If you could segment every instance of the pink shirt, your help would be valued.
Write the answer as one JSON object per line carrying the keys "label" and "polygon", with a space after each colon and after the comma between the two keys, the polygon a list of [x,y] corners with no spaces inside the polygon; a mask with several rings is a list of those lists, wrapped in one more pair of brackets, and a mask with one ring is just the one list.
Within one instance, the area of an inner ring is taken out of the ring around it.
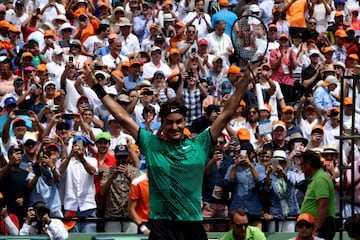
{"label": "pink shirt", "polygon": [[[275,69],[272,70],[271,79],[275,80],[281,84],[287,85],[294,86],[293,78],[292,73],[293,75],[293,69],[291,68],[290,59],[290,51],[291,53],[295,63],[296,61],[296,53],[288,48],[285,55],[282,59],[279,68]],[[277,58],[281,57],[280,50],[278,49],[272,49],[270,53],[270,63],[271,63],[275,62]]]}

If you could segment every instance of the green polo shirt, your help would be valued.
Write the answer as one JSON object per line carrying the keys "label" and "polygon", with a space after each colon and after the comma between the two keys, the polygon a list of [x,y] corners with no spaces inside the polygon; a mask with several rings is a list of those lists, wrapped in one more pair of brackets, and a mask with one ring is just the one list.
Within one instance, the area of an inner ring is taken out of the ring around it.
{"label": "green polo shirt", "polygon": [[317,217],[318,203],[318,199],[323,198],[328,198],[329,205],[326,217],[335,217],[335,205],[334,186],[332,181],[330,177],[325,173],[323,169],[318,169],[309,181],[305,195],[304,200],[301,207],[301,213],[310,213],[315,218]]}
{"label": "green polo shirt", "polygon": [[[246,230],[246,235],[245,240],[266,240],[265,234],[258,228],[257,227],[249,226],[248,226]],[[227,232],[220,240],[235,240],[235,238],[233,234],[233,230],[231,230]]]}
{"label": "green polo shirt", "polygon": [[149,189],[150,211],[149,219],[158,220],[202,221],[201,202],[202,186],[202,182],[205,164],[213,145],[211,137],[210,131],[206,130],[202,132],[194,138],[187,138],[176,144],[172,144],[165,140],[140,128],[139,133],[138,143],[141,150],[146,157],[147,170],[149,178]]}

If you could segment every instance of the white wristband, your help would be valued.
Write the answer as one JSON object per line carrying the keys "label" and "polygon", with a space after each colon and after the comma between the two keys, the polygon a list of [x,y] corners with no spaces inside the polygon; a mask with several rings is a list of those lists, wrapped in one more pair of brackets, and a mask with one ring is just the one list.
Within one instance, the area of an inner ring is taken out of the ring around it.
{"label": "white wristband", "polygon": [[143,234],[147,229],[148,231],[148,229],[145,224],[141,224],[140,229],[140,230]]}

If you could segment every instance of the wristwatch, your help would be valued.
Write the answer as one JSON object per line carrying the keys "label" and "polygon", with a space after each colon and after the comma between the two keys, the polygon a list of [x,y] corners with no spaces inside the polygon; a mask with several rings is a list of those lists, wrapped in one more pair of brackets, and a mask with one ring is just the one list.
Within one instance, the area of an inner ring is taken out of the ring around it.
{"label": "wristwatch", "polygon": [[86,162],[85,158],[84,158],[80,160],[81,163],[85,163]]}

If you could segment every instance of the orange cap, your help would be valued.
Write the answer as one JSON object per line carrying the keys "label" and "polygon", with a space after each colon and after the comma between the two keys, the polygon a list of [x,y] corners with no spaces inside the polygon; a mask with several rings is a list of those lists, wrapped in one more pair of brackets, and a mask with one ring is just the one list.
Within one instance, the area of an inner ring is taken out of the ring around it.
{"label": "orange cap", "polygon": [[53,30],[45,30],[44,35],[44,37],[54,37],[55,39],[55,34]]}
{"label": "orange cap", "polygon": [[272,112],[272,108],[270,104],[266,103],[264,103],[265,107],[268,109],[270,113]]}
{"label": "orange cap", "polygon": [[3,195],[0,191],[0,199],[3,198]]}
{"label": "orange cap", "polygon": [[311,133],[313,133],[313,131],[318,130],[322,130],[320,131],[324,132],[323,126],[321,125],[316,125],[312,127]]}
{"label": "orange cap", "polygon": [[74,16],[75,18],[79,18],[80,15],[84,15],[87,16],[86,11],[86,9],[82,7],[81,7],[74,12]]}
{"label": "orange cap", "polygon": [[156,23],[152,23],[150,26],[150,30],[156,28],[157,24]]}
{"label": "orange cap", "polygon": [[1,20],[0,23],[0,28],[9,28],[11,24],[7,21],[5,20]]}
{"label": "orange cap", "polygon": [[343,101],[344,105],[352,105],[353,104],[352,97],[345,97]]}
{"label": "orange cap", "polygon": [[330,46],[326,46],[328,47],[324,47],[323,52],[324,54],[328,52],[334,52],[334,49]]}
{"label": "orange cap", "polygon": [[180,27],[185,27],[185,24],[182,22],[178,22],[174,25],[176,25]]}
{"label": "orange cap", "polygon": [[269,31],[272,27],[273,28],[277,29],[277,25],[275,24],[269,24],[268,27]]}
{"label": "orange cap", "polygon": [[169,51],[170,55],[175,54],[180,54],[180,53],[179,49],[175,48],[171,48]]}
{"label": "orange cap", "polygon": [[116,69],[117,70],[113,70],[112,73],[116,75],[118,77],[123,78],[124,76],[122,72],[120,70]]}
{"label": "orange cap", "polygon": [[350,54],[349,57],[349,59],[359,60],[359,58],[357,54]]}
{"label": "orange cap", "polygon": [[30,52],[25,52],[22,54],[22,58],[29,57],[33,58],[33,54]]}
{"label": "orange cap", "polygon": [[297,223],[301,221],[305,221],[309,223],[314,225],[315,224],[315,220],[313,216],[311,214],[307,213],[303,213],[299,215],[297,219]]}
{"label": "orange cap", "polygon": [[165,0],[164,4],[167,5],[173,5],[173,2],[170,0]]}
{"label": "orange cap", "polygon": [[282,38],[286,38],[288,41],[288,35],[286,34],[280,34],[279,39],[280,40]]}
{"label": "orange cap", "polygon": [[334,16],[337,17],[343,16],[342,17],[344,16],[342,11],[336,11]]}
{"label": "orange cap", "polygon": [[230,73],[237,74],[241,74],[241,71],[239,67],[233,65],[231,66],[226,70],[225,69],[224,74],[228,74]]}
{"label": "orange cap", "polygon": [[283,107],[282,110],[283,113],[289,111],[295,112],[294,111],[294,110],[293,106],[287,105]]}
{"label": "orange cap", "polygon": [[40,71],[45,72],[47,71],[47,67],[46,64],[40,64],[36,67],[36,71]]}
{"label": "orange cap", "polygon": [[336,29],[335,36],[336,37],[344,38],[348,36],[345,31],[346,30],[341,29],[338,29],[337,31]]}
{"label": "orange cap", "polygon": [[124,61],[121,63],[121,67],[130,67],[130,62],[128,61]]}
{"label": "orange cap", "polygon": [[99,1],[98,2],[98,7],[101,8],[99,7],[104,7],[109,8],[109,4],[107,2]]}
{"label": "orange cap", "polygon": [[136,64],[140,65],[141,67],[141,63],[136,59],[134,59],[129,62],[129,67],[131,67]]}
{"label": "orange cap", "polygon": [[355,33],[355,29],[352,27],[347,27],[345,31],[347,32],[350,31],[354,31]]}
{"label": "orange cap", "polygon": [[9,25],[8,31],[15,32],[16,33],[20,33],[20,30],[16,27],[18,26],[13,25]]}
{"label": "orange cap", "polygon": [[237,133],[238,136],[240,140],[246,140],[250,141],[250,133],[248,129],[246,128],[240,128]]}
{"label": "orange cap", "polygon": [[270,71],[271,69],[271,65],[269,63],[265,63],[261,65],[261,68],[268,67]]}
{"label": "orange cap", "polygon": [[175,71],[173,71],[168,77],[167,79],[171,79],[177,76],[178,76],[179,72]]}
{"label": "orange cap", "polygon": [[220,8],[221,7],[225,7],[229,5],[229,1],[227,0],[220,0],[218,1],[219,3]]}

